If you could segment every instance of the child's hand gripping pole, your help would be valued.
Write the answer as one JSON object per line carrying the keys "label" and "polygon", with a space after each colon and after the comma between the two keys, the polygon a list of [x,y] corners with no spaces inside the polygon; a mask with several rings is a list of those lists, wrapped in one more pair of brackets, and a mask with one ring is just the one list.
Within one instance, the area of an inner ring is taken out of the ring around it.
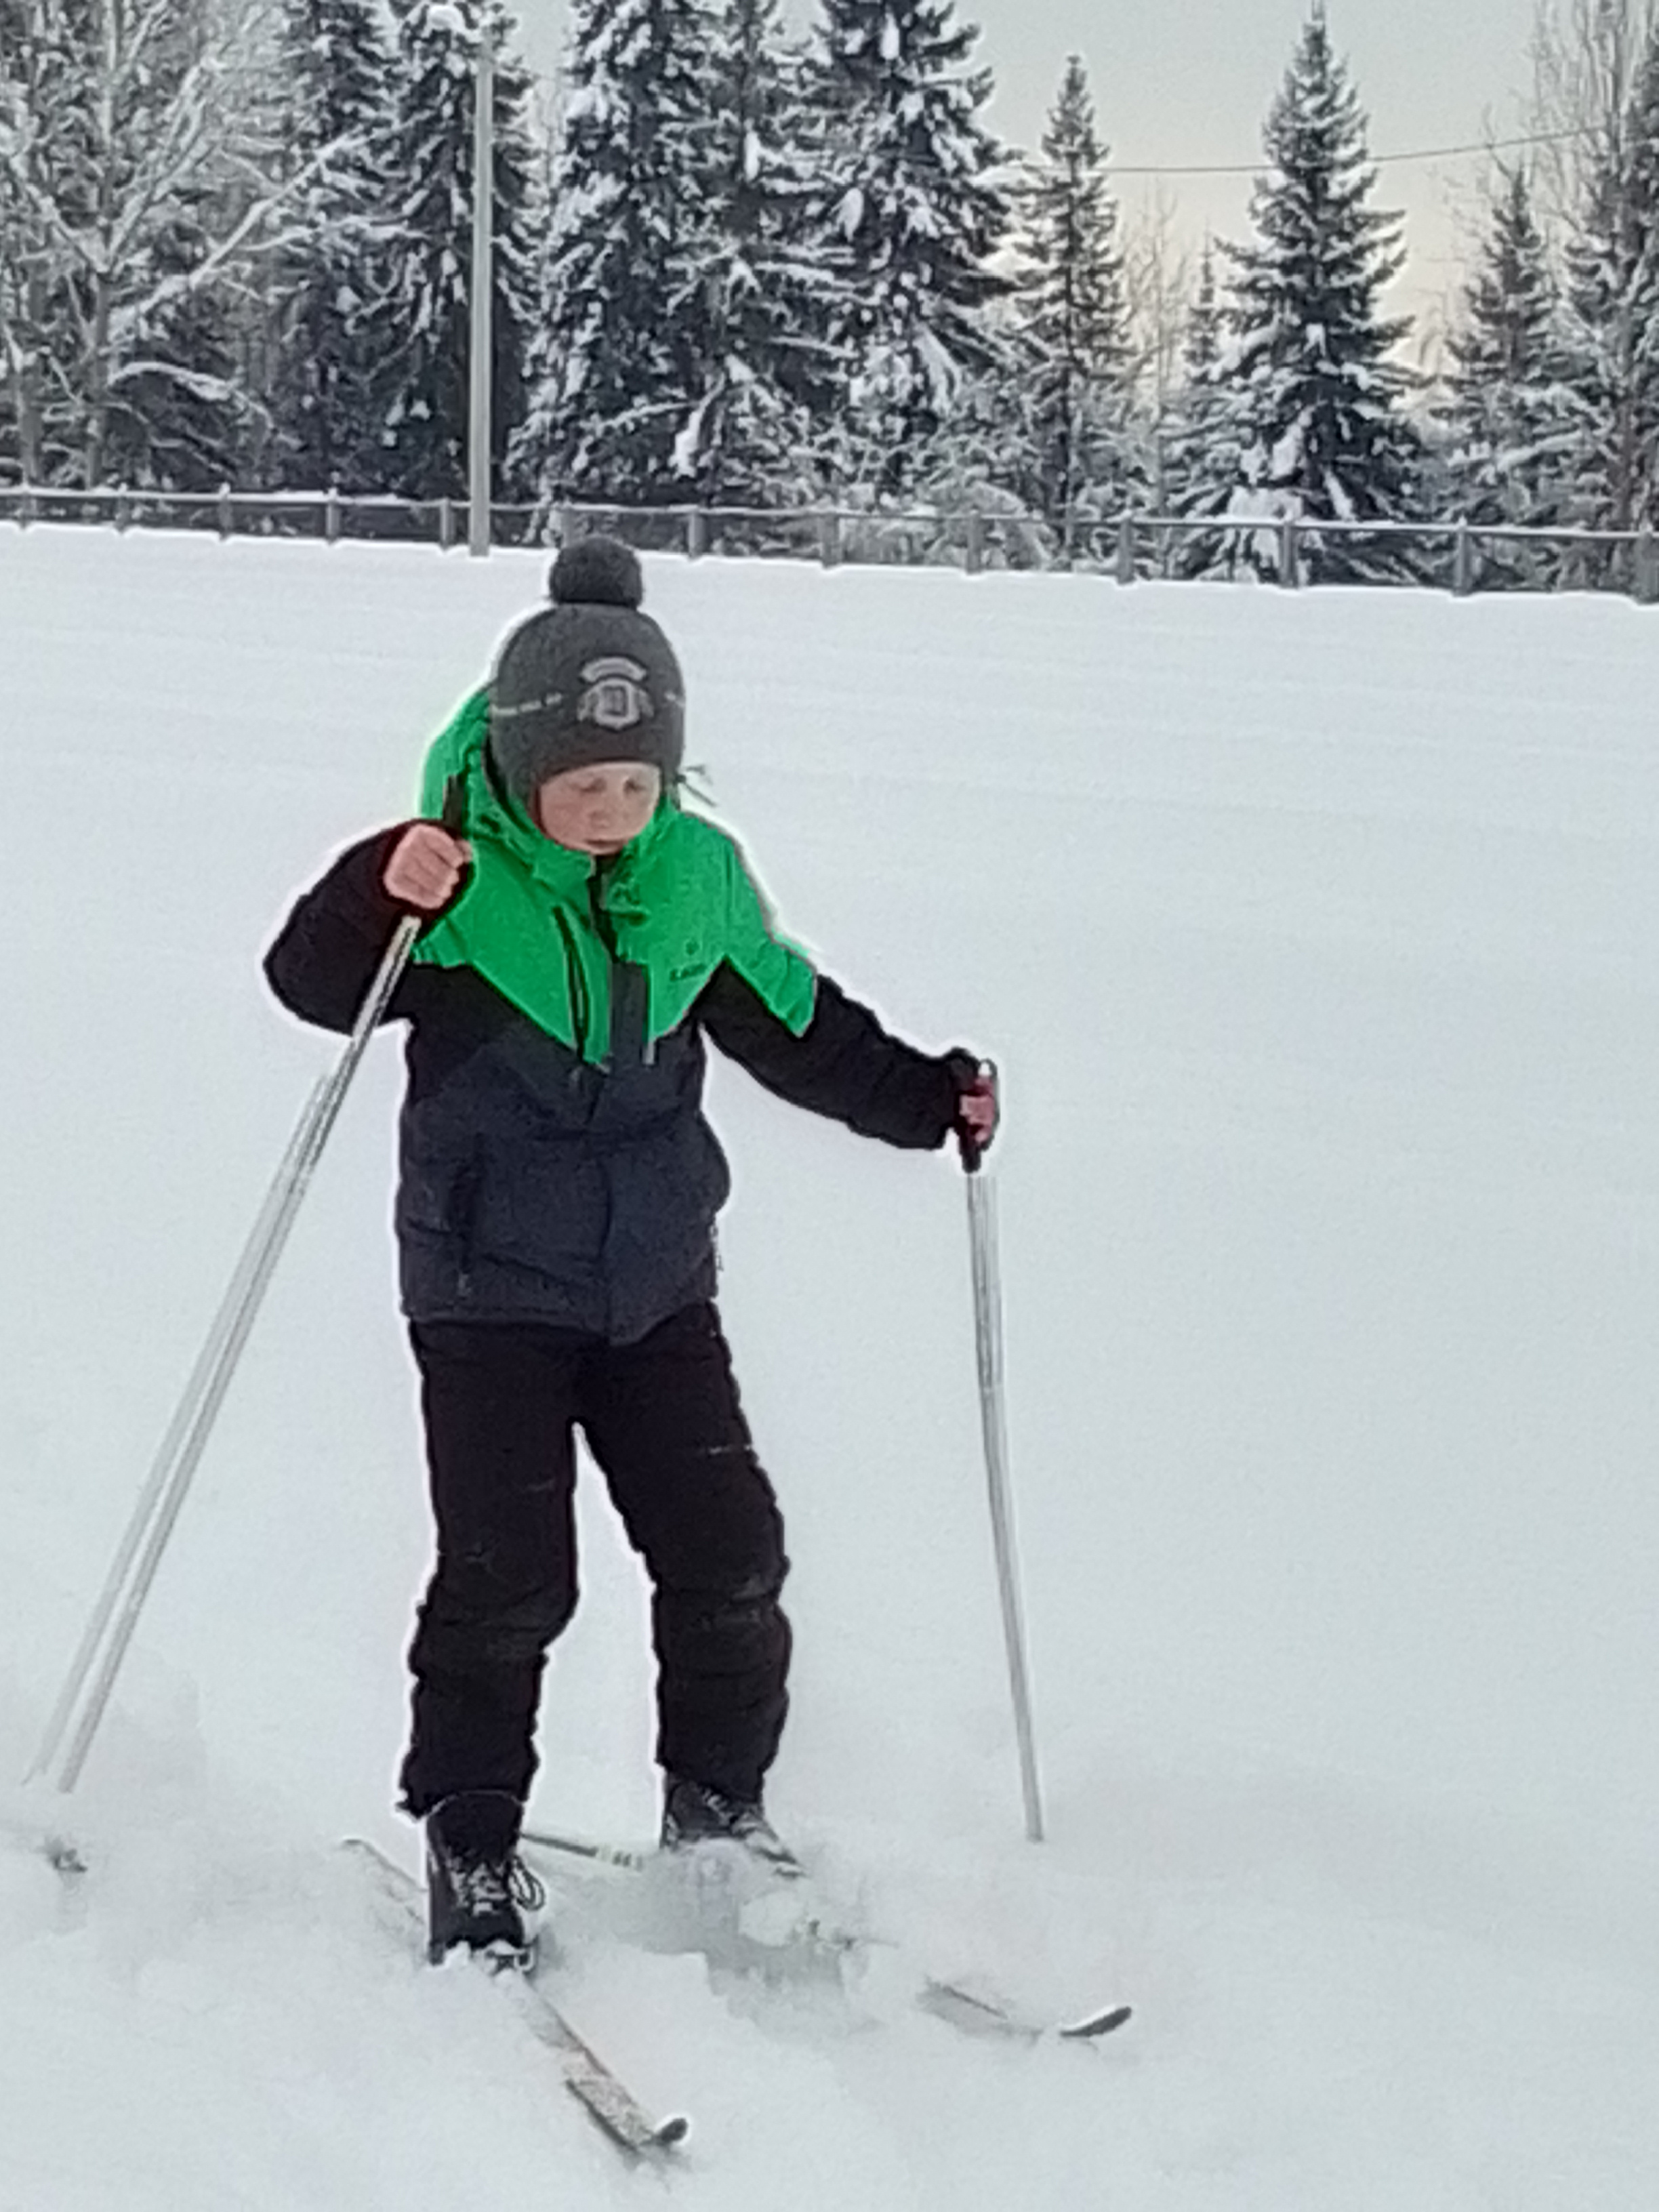
{"label": "child's hand gripping pole", "polygon": [[952,1056],[957,1083],[957,1096],[955,1133],[964,1172],[976,1176],[995,1133],[1000,1116],[1000,1078],[994,1061],[976,1060],[964,1052]]}
{"label": "child's hand gripping pole", "polygon": [[1034,1842],[1042,1841],[1044,1832],[1013,1525],[1005,1399],[1001,1289],[996,1224],[994,1179],[981,1173],[985,1152],[995,1131],[1000,1108],[997,1068],[988,1061],[978,1063],[959,1092],[957,1139],[965,1178],[971,1255],[981,1427],[998,1580],[1018,1741],[1027,1836]]}

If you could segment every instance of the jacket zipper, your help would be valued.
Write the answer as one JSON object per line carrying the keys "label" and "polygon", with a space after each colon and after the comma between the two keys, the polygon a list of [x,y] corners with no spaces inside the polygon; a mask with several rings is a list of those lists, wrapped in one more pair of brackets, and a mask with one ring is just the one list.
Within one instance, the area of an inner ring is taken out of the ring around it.
{"label": "jacket zipper", "polygon": [[573,927],[562,908],[556,905],[554,911],[564,948],[568,983],[576,1028],[578,1056],[586,1059],[592,1019],[592,1006]]}
{"label": "jacket zipper", "polygon": [[611,1033],[605,1040],[601,1065],[609,1066],[612,1060],[617,1024],[617,976],[618,960],[613,928],[603,899],[605,872],[609,864],[605,859],[596,860],[589,881],[589,902],[594,929],[608,961],[607,991]]}

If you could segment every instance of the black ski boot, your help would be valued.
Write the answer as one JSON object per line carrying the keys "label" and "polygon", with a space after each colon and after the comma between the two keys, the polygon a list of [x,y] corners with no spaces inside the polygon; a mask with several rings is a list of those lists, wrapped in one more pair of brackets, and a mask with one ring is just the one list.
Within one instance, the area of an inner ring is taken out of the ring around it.
{"label": "black ski boot", "polygon": [[470,1948],[498,1970],[530,1971],[535,1962],[536,1936],[528,1917],[545,1902],[545,1888],[521,1862],[516,1849],[522,1811],[518,1800],[505,1791],[481,1790],[458,1793],[439,1802],[425,1820],[428,1905],[428,1957],[435,1964],[459,1946]]}
{"label": "black ski boot", "polygon": [[803,1874],[801,1864],[767,1820],[759,1797],[751,1800],[733,1796],[704,1784],[666,1773],[660,1845],[666,1851],[681,1851],[713,1841],[735,1844],[769,1872],[786,1878]]}

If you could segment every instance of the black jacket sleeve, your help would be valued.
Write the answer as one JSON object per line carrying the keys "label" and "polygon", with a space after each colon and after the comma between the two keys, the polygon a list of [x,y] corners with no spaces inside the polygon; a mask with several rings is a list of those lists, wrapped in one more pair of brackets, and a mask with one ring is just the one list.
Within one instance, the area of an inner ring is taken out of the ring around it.
{"label": "black jacket sleeve", "polygon": [[829,977],[818,976],[814,1015],[802,1036],[795,1036],[729,964],[723,964],[696,1001],[693,1015],[719,1048],[778,1097],[897,1146],[927,1150],[942,1146],[953,1129],[961,1088],[972,1076],[976,1062],[965,1051],[931,1056],[890,1035],[871,1011],[848,997]]}
{"label": "black jacket sleeve", "polygon": [[[392,849],[408,825],[402,824],[364,840],[342,854],[317,884],[299,899],[264,959],[264,975],[280,1002],[301,1018],[329,1030],[350,1031],[404,908],[385,890],[381,878]],[[391,1019],[409,1010],[395,996],[386,1018]]]}

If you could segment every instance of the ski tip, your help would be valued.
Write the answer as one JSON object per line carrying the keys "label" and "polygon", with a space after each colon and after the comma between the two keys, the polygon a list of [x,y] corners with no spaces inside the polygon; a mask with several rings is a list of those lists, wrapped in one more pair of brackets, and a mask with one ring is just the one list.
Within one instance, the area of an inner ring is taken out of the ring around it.
{"label": "ski tip", "polygon": [[1116,2032],[1127,2025],[1133,2017],[1133,2007],[1121,2004],[1085,2019],[1060,2027],[1058,2032],[1063,2040],[1093,2040]]}
{"label": "ski tip", "polygon": [[653,2124],[642,2114],[604,2109],[588,2100],[578,2087],[572,2090],[601,2132],[631,2160],[648,2165],[675,2152],[690,2136],[691,2124],[688,2117],[676,2114]]}

